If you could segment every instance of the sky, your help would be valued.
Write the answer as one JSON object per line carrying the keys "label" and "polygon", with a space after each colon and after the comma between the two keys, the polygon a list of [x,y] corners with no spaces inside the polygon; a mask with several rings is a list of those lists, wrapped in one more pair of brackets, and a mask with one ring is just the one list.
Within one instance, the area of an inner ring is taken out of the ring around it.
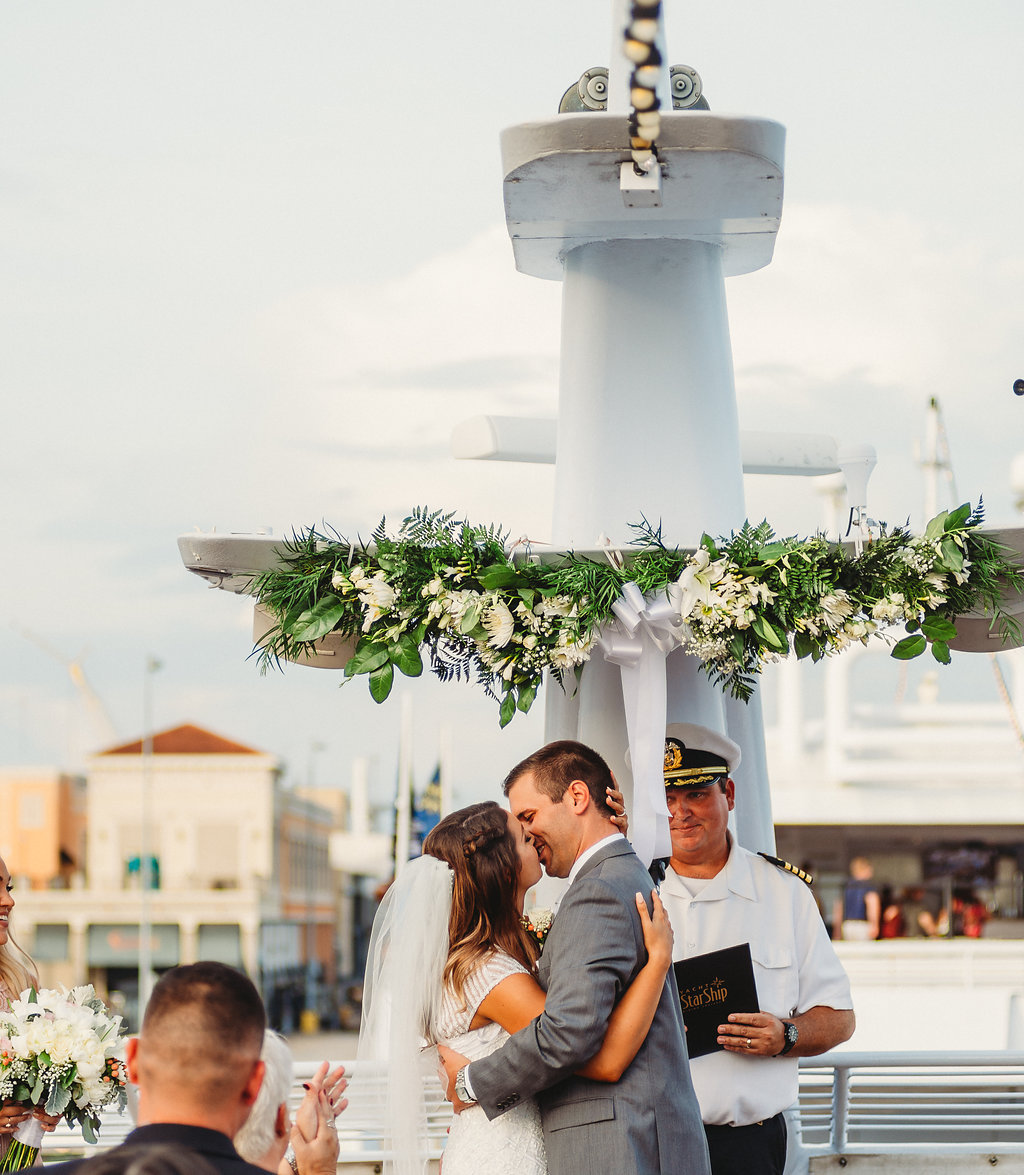
{"label": "sky", "polygon": [[[554,115],[561,94],[589,66],[608,63],[612,5],[606,0],[528,0],[512,5],[243,0],[8,0],[0,9],[0,398],[4,424],[0,487],[5,559],[0,585],[0,765],[79,766],[88,751],[140,736],[147,660],[157,729],[191,721],[283,757],[290,781],[346,785],[354,758],[370,755],[380,796],[393,786],[400,706],[375,706],[360,680],[339,689],[337,674],[297,667],[261,678],[249,655],[252,606],[185,573],[175,538],[196,528],[276,533],[324,521],[353,537],[426,503],[542,540],[550,526],[552,471],[545,467],[452,461],[447,448],[452,426],[474,414],[554,414],[557,404],[560,285],[516,273],[504,225],[499,133],[504,126]],[[713,111],[772,117],[787,126],[784,214],[772,265],[727,284],[741,428],[823,432],[878,448],[868,507],[874,517],[922,524],[922,488],[915,456],[930,395],[941,400],[961,500],[985,495],[990,522],[1016,523],[1009,465],[1024,445],[1024,404],[1010,389],[1024,371],[1022,218],[1024,107],[1018,80],[1024,9],[1016,0],[992,0],[976,8],[941,0],[666,3],[669,59],[696,67]],[[457,801],[489,797],[509,766],[543,740],[540,710],[499,733],[495,706],[473,689],[422,680],[400,686],[412,694],[418,771],[431,770],[442,727],[452,731]],[[747,512],[787,533],[809,533],[822,523],[822,500],[806,480],[747,478]],[[68,663],[79,663],[110,718],[106,727],[70,680]],[[953,668],[943,689],[973,688],[972,669]]]}

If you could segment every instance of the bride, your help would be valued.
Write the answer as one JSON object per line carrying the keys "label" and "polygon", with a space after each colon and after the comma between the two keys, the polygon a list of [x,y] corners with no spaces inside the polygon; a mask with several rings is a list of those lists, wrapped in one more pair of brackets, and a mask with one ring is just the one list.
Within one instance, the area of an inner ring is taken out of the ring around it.
{"label": "bride", "polygon": [[[422,1077],[437,1067],[432,1045],[446,1045],[473,1060],[488,1054],[542,1013],[545,996],[532,974],[540,947],[525,928],[521,917],[526,894],[541,879],[539,856],[516,818],[495,802],[471,805],[442,819],[424,841],[423,856],[409,863],[386,895],[374,923],[367,964],[359,1055],[361,1073],[382,1062],[386,1096],[385,1146],[393,1153],[395,1175],[421,1175],[428,1146]],[[526,1100],[491,1122],[477,1105],[455,1116],[443,1160],[443,1175],[546,1175],[546,1161],[539,1112],[534,1102]],[[595,1080],[615,1082],[634,1058],[651,1025],[671,959],[671,928],[655,893],[653,922],[637,895],[648,960],[614,1010],[602,1046],[580,1074]]]}

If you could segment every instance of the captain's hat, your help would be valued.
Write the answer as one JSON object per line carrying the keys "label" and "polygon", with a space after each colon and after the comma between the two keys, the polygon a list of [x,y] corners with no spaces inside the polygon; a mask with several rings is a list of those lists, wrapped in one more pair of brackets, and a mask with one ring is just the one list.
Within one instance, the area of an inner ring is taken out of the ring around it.
{"label": "captain's hat", "polygon": [[741,762],[741,748],[732,740],[720,733],[700,725],[685,723],[676,723],[667,725],[666,731],[663,775],[665,787],[706,787],[731,775]]}

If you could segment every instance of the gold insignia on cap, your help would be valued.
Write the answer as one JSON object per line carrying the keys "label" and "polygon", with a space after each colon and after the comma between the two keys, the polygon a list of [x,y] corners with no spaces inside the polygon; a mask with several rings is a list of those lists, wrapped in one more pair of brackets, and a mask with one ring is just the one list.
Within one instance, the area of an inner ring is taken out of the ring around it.
{"label": "gold insignia on cap", "polygon": [[665,744],[664,761],[664,769],[665,773],[679,771],[682,764],[682,749],[679,743],[671,739],[667,739]]}

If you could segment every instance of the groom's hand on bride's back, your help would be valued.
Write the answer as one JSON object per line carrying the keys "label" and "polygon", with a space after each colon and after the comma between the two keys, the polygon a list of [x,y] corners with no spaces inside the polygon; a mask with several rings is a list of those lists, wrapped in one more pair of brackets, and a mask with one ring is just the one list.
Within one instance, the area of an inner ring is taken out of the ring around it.
{"label": "groom's hand on bride's back", "polygon": [[439,1061],[438,1076],[445,1089],[445,1095],[448,1101],[452,1103],[454,1112],[458,1113],[467,1107],[467,1103],[462,1102],[458,1097],[455,1091],[455,1079],[459,1071],[469,1063],[469,1059],[444,1045],[438,1043],[437,1048]]}

